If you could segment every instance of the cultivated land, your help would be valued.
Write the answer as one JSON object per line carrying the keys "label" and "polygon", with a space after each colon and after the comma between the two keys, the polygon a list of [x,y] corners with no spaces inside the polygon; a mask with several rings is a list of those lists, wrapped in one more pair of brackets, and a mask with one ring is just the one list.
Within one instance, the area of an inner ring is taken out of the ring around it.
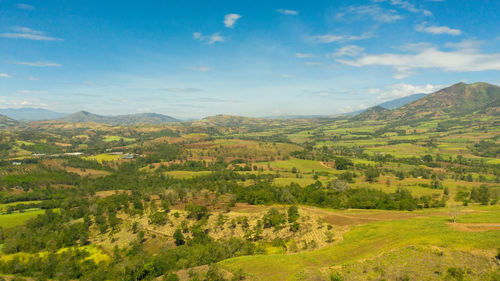
{"label": "cultivated land", "polygon": [[[72,117],[86,117],[70,122],[58,120],[25,123],[3,118],[0,135],[0,271],[7,278],[30,278],[34,280],[232,280],[500,280],[500,130],[499,87],[482,83],[468,85],[461,83],[393,110],[373,108],[353,117],[277,120],[219,115],[192,122],[160,123],[155,115],[153,124],[117,125],[116,121],[81,113]],[[102,119],[108,124],[95,123]]]}

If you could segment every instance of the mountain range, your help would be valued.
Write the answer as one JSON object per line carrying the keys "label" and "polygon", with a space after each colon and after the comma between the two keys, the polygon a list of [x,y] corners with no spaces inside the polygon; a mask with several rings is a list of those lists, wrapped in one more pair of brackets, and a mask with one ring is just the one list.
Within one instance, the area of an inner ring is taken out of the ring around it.
{"label": "mountain range", "polygon": [[160,114],[154,113],[144,113],[124,115],[108,116],[94,114],[86,111],[81,111],[76,113],[57,119],[62,121],[80,123],[88,122],[92,122],[113,125],[123,125],[146,124],[157,124],[169,122],[179,122],[180,120],[172,117]]}
{"label": "mountain range", "polygon": [[[393,120],[397,119],[462,115],[477,112],[497,115],[500,114],[500,87],[492,84],[478,82],[472,84],[458,83],[431,94],[417,94],[389,101],[362,111],[348,113],[343,115],[350,117],[352,121],[373,120]],[[19,121],[52,120],[80,123],[91,122],[113,125],[158,124],[169,122],[180,122],[181,120],[165,115],[154,113],[146,113],[110,116],[99,115],[84,111],[77,112],[69,115],[39,108],[22,108],[20,109],[0,109],[0,128],[4,128],[19,125]],[[194,122],[198,124],[221,126],[234,126],[262,124],[262,120],[279,119],[327,118],[332,116],[313,115],[309,116],[279,116],[264,118],[249,118],[237,116],[219,115],[205,118]]]}

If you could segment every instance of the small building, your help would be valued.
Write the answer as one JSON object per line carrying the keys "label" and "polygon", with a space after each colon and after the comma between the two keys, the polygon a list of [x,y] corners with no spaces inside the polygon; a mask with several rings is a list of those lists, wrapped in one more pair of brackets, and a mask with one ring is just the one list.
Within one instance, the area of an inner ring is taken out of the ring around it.
{"label": "small building", "polygon": [[64,153],[65,155],[72,156],[80,156],[84,154],[81,152],[67,152],[69,153]]}
{"label": "small building", "polygon": [[23,164],[20,162],[13,161],[15,162],[10,163],[15,166],[19,166]]}
{"label": "small building", "polygon": [[122,159],[134,159],[135,157],[135,155],[133,154],[126,154],[122,156]]}

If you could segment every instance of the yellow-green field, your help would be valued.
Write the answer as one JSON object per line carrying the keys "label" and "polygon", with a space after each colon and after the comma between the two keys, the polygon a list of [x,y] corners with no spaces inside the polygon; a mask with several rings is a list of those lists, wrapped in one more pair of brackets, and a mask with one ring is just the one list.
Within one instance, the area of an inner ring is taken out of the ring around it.
{"label": "yellow-green field", "polygon": [[[385,252],[410,246],[434,246],[446,249],[456,249],[470,251],[495,251],[500,244],[500,230],[490,230],[479,232],[462,232],[450,227],[450,217],[448,208],[436,214],[429,213],[429,217],[421,217],[402,220],[394,220],[375,222],[355,226],[344,235],[344,239],[340,243],[313,251],[294,254],[282,254],[247,256],[229,259],[220,263],[223,267],[232,270],[241,269],[255,279],[278,280],[295,280],[298,274],[305,269],[328,267],[374,257]],[[500,223],[500,205],[484,208],[469,208],[475,213],[469,213],[463,217],[458,216],[458,222],[493,222]]]}
{"label": "yellow-green field", "polygon": [[18,213],[6,214],[0,215],[0,227],[7,228],[9,228],[24,224],[24,223],[30,219],[35,217],[40,214],[42,214],[46,211],[42,210],[30,210],[32,211],[21,212],[23,213]]}
{"label": "yellow-green field", "polygon": [[82,159],[89,160],[95,160],[99,162],[100,163],[107,161],[114,161],[118,160],[122,158],[122,155],[117,155],[113,154],[103,153],[104,154],[100,154],[93,156],[82,157],[84,158]]}

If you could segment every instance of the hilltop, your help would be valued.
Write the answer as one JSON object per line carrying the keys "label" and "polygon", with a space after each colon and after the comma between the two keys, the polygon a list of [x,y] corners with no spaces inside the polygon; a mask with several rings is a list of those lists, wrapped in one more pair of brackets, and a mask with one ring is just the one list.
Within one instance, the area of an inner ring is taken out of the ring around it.
{"label": "hilltop", "polygon": [[441,116],[461,116],[480,111],[483,112],[498,112],[500,103],[500,86],[479,82],[471,84],[458,83],[428,95],[422,98],[395,109],[385,111],[380,108],[373,108],[356,116],[353,120],[393,120],[403,118],[440,117]]}
{"label": "hilltop", "polygon": [[92,122],[105,124],[112,125],[123,125],[146,124],[157,124],[169,122],[179,122],[180,120],[169,116],[153,113],[145,113],[124,115],[110,116],[106,116],[94,114],[86,111],[81,111],[75,113],[59,119],[59,120],[69,122],[81,123]]}
{"label": "hilltop", "polygon": [[11,127],[19,125],[19,122],[4,115],[0,114],[0,129],[4,129],[8,127]]}

